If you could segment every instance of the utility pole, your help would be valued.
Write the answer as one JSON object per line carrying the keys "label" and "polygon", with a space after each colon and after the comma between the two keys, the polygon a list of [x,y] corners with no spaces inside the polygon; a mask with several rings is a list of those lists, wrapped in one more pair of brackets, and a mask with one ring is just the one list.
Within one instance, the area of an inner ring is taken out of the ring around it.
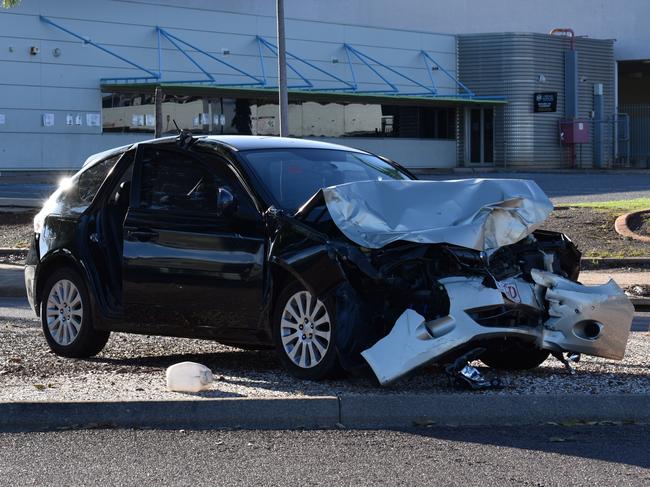
{"label": "utility pole", "polygon": [[276,0],[277,20],[278,69],[279,105],[279,135],[282,137],[287,137],[289,133],[288,118],[288,101],[287,84],[286,61],[285,28],[284,30],[284,4],[283,0]]}
{"label": "utility pole", "polygon": [[155,132],[154,137],[158,138],[162,136],[162,129],[163,125],[162,114],[162,106],[163,96],[162,87],[158,86],[155,89],[154,99],[155,107]]}

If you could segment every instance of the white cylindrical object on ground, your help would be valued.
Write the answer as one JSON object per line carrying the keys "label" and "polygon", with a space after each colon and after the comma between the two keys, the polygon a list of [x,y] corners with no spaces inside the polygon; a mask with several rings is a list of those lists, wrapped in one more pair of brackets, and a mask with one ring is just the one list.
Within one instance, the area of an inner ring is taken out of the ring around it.
{"label": "white cylindrical object on ground", "polygon": [[192,362],[182,362],[168,367],[166,372],[167,390],[177,392],[197,392],[208,389],[213,381],[213,376],[211,370],[203,365]]}

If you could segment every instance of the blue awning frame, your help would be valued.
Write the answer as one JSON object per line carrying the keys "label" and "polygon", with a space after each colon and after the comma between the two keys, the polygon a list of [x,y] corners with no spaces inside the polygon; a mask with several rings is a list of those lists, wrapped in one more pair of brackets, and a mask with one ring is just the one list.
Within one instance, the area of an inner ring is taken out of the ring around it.
{"label": "blue awning frame", "polygon": [[[351,80],[346,80],[321,68],[308,60],[287,51],[287,68],[300,79],[301,83],[288,85],[288,88],[295,91],[342,92],[361,94],[374,94],[388,96],[402,96],[432,98],[457,98],[477,100],[505,100],[505,96],[478,96],[433,58],[428,52],[421,50],[420,56],[428,74],[430,85],[425,84],[380,61],[348,43],[342,45],[345,52]],[[196,84],[220,87],[255,87],[265,89],[277,89],[277,85],[270,85],[266,76],[264,51],[268,51],[277,58],[277,46],[260,36],[255,36],[258,50],[261,75],[250,73],[232,64],[185,40],[168,30],[158,26],[155,27],[157,46],[157,71],[147,68],[92,40],[77,33],[45,16],[40,16],[41,21],[66,33],[100,50],[145,73],[143,76],[100,78],[100,84],[122,85],[147,83],[164,84]],[[164,80],[162,65],[162,41],[168,42],[186,58],[205,78],[185,80]],[[251,81],[224,84],[216,79],[205,66],[197,60],[197,53],[233,70]],[[358,85],[353,59],[361,63],[386,85],[386,89],[364,90]],[[458,91],[455,95],[440,95],[432,72],[437,70],[441,71],[454,83]],[[297,64],[314,70],[339,84],[339,86],[318,87],[298,69]],[[403,91],[386,77],[385,72],[389,72],[421,89],[421,91],[411,92]]]}

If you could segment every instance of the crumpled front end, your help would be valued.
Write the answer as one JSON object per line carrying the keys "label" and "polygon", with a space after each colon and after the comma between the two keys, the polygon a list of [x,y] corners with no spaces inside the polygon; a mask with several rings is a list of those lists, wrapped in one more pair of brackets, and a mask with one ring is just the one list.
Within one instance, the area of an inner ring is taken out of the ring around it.
{"label": "crumpled front end", "polygon": [[458,276],[438,280],[449,296],[449,315],[428,322],[414,310],[407,310],[399,317],[390,333],[362,353],[382,385],[390,383],[418,367],[434,361],[471,343],[479,344],[495,338],[515,337],[530,342],[532,346],[556,352],[575,352],[615,359],[622,359],[631,325],[634,309],[622,290],[612,281],[600,286],[584,286],[547,271],[532,269],[532,283],[520,277],[497,282],[495,287],[486,286],[485,278]]}
{"label": "crumpled front end", "polygon": [[534,270],[531,275],[537,286],[545,291],[545,296],[549,317],[544,324],[542,348],[554,351],[571,351],[618,360],[623,359],[634,313],[634,307],[621,288],[612,280],[605,284],[597,286],[584,286],[548,272],[538,270]]}
{"label": "crumpled front end", "polygon": [[277,213],[278,230],[272,243],[269,261],[285,268],[318,297],[331,296],[336,303],[336,345],[340,363],[347,371],[370,365],[383,385],[429,362],[454,363],[465,357],[476,357],[479,349],[497,355],[514,343],[536,351],[547,349],[562,359],[561,352],[583,353],[620,360],[624,353],[633,314],[633,306],[614,282],[601,286],[583,286],[577,283],[581,254],[565,235],[539,229],[553,205],[534,182],[513,180],[467,180],[436,183],[420,181],[365,181],[321,189],[291,217]]}

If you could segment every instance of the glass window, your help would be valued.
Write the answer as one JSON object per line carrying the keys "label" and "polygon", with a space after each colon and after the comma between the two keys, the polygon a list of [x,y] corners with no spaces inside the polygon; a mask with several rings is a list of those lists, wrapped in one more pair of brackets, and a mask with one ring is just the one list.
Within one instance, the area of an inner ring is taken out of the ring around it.
{"label": "glass window", "polygon": [[90,167],[86,170],[80,173],[77,180],[77,189],[79,202],[88,205],[92,202],[101,185],[117,162],[122,155],[122,154],[104,160]]}
{"label": "glass window", "polygon": [[[452,107],[435,107],[419,105],[394,105],[386,103],[365,103],[341,101],[318,102],[314,101],[292,101],[289,105],[289,121],[290,135],[296,137],[386,137],[455,139],[456,109]],[[162,134],[176,134],[176,126],[197,134],[208,134],[279,135],[278,106],[275,100],[238,97],[166,95],[162,104]],[[103,131],[108,132],[154,132],[155,124],[153,95],[113,93],[103,95]]]}
{"label": "glass window", "polygon": [[324,149],[272,149],[244,151],[240,153],[272,196],[283,209],[295,211],[321,188],[356,181],[391,179],[410,179],[408,175],[377,157],[361,153]]}
{"label": "glass window", "polygon": [[123,154],[117,154],[115,156],[105,159],[83,169],[71,178],[63,181],[57,191],[58,195],[56,198],[57,202],[76,212],[81,212],[87,208],[92,202],[103,182]]}
{"label": "glass window", "polygon": [[140,207],[150,209],[208,211],[216,208],[216,183],[213,175],[206,166],[194,159],[177,152],[146,147],[142,161],[140,200]]}

